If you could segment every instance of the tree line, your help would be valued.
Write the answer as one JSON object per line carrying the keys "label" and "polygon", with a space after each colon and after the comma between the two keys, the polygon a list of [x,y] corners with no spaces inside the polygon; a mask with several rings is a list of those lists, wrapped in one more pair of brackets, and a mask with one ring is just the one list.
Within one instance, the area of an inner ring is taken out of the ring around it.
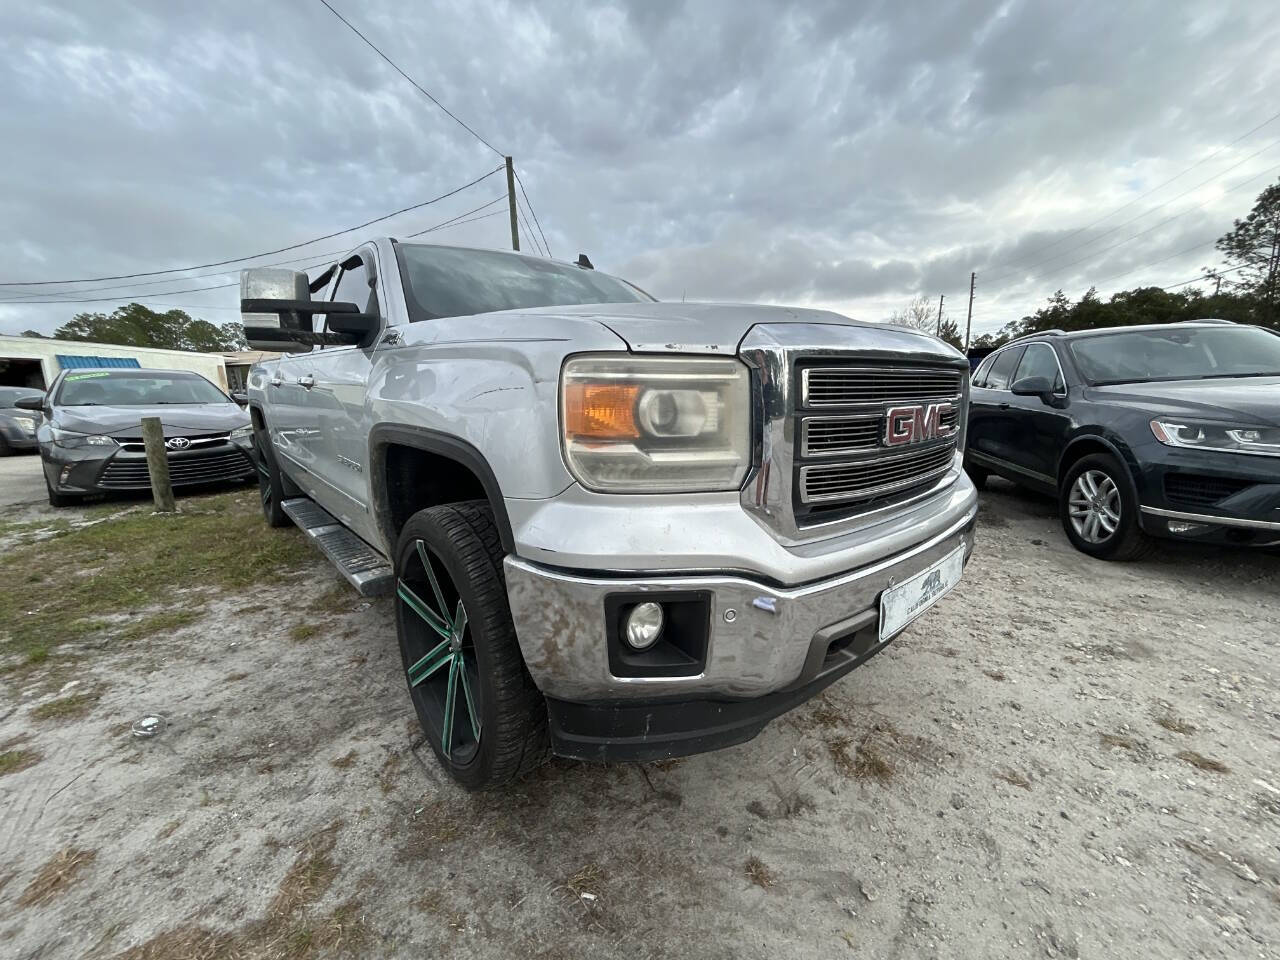
{"label": "tree line", "polygon": [[[173,309],[161,313],[135,302],[118,308],[111,313],[80,313],[54,331],[52,339],[105,343],[139,347],[199,352],[230,352],[248,348],[240,322],[229,322],[217,325],[202,319],[194,319],[183,310]],[[47,336],[33,330],[25,330],[23,336],[42,338]]]}

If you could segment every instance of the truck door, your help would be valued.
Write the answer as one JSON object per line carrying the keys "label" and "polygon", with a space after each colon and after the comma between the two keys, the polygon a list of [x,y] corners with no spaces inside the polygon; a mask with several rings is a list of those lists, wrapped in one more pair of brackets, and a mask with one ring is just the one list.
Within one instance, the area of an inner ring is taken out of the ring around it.
{"label": "truck door", "polygon": [[[313,354],[306,402],[314,416],[317,428],[307,447],[318,483],[313,496],[326,509],[364,539],[377,543],[377,533],[368,491],[368,431],[365,403],[371,367],[381,339],[375,339],[371,346],[323,346]],[[330,301],[356,303],[364,313],[383,314],[377,291],[378,266],[376,249],[372,245],[363,247],[340,263],[336,282],[331,287]]]}

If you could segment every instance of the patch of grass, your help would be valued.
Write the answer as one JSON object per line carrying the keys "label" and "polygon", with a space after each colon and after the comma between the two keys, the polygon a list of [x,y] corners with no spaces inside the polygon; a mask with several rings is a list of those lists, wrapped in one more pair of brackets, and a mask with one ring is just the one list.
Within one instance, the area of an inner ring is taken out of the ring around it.
{"label": "patch of grass", "polygon": [[44,865],[18,899],[17,904],[23,908],[50,902],[78,881],[81,871],[96,859],[96,851],[69,847],[56,854]]}
{"label": "patch of grass", "polygon": [[99,694],[86,692],[52,700],[33,708],[31,712],[31,718],[38,720],[65,720],[79,718],[88,713],[92,706],[99,698]]}
{"label": "patch of grass", "polygon": [[147,616],[130,624],[117,633],[117,639],[123,642],[133,642],[159,634],[170,633],[198,621],[204,613],[203,607],[194,609],[186,609],[164,610]]}
{"label": "patch of grass", "polygon": [[0,653],[18,653],[28,658],[46,655],[55,644],[78,641],[94,632],[93,621],[83,621],[83,612],[91,609],[97,617],[109,617],[163,604],[177,591],[200,588],[236,591],[304,569],[315,557],[298,530],[273,530],[263,525],[256,495],[240,491],[182,501],[183,513],[159,515],[141,511],[118,514],[100,523],[70,528],[53,551],[41,543],[22,543],[0,553],[0,580],[12,583],[39,582],[40,591],[0,591]]}
{"label": "patch of grass", "polygon": [[390,753],[383,764],[378,776],[379,786],[384,794],[388,794],[396,789],[398,777],[403,763],[403,756],[399,753]]}
{"label": "patch of grass", "polygon": [[1217,760],[1206,757],[1193,750],[1183,750],[1174,755],[1179,759],[1201,770],[1222,774],[1230,773],[1229,767]]}
{"label": "patch of grass", "polygon": [[361,599],[355,592],[350,585],[343,581],[333,585],[309,604],[308,609],[313,612],[323,614],[340,614],[350,612]]}
{"label": "patch of grass", "polygon": [[604,875],[599,866],[593,863],[588,863],[565,881],[565,886],[576,896],[580,899],[584,893],[591,894],[598,897],[604,882]]}
{"label": "patch of grass", "polygon": [[1155,722],[1161,727],[1171,732],[1183,735],[1188,735],[1196,732],[1197,728],[1189,722],[1170,711],[1166,711],[1155,716]]}
{"label": "patch of grass", "polygon": [[878,721],[856,743],[853,737],[828,738],[825,742],[836,768],[843,776],[863,780],[875,780],[883,785],[891,781],[896,771],[894,758],[925,759],[930,752],[928,743],[921,738],[900,734],[889,721]]}
{"label": "patch of grass", "polygon": [[1134,750],[1139,748],[1140,744],[1135,738],[1126,735],[1114,733],[1107,733],[1103,732],[1098,735],[1103,745],[1109,748],[1118,748],[1128,750]]}
{"label": "patch of grass", "polygon": [[289,631],[289,635],[290,639],[296,642],[303,642],[310,639],[316,635],[319,631],[318,625],[309,622],[294,625]]}
{"label": "patch of grass", "polygon": [[338,874],[338,869],[331,856],[341,822],[336,822],[312,837],[306,844],[287,872],[269,910],[269,916],[288,919],[304,906],[318,901],[328,889]]}
{"label": "patch of grass", "polygon": [[38,751],[25,749],[3,751],[0,755],[0,776],[15,773],[33,766],[44,758]]}
{"label": "patch of grass", "polygon": [[1030,790],[1031,786],[1031,782],[1026,776],[1011,769],[1007,768],[995,771],[994,776],[999,779],[1025,790]]}
{"label": "patch of grass", "polygon": [[776,883],[777,879],[774,873],[756,856],[751,856],[744,865],[744,872],[748,880],[753,884],[763,889],[768,889]]}
{"label": "patch of grass", "polygon": [[338,769],[347,769],[354,765],[357,758],[357,751],[353,749],[342,757],[334,759],[330,761],[332,766]]}
{"label": "patch of grass", "polygon": [[158,832],[155,839],[159,841],[169,838],[181,825],[181,820],[171,820]]}

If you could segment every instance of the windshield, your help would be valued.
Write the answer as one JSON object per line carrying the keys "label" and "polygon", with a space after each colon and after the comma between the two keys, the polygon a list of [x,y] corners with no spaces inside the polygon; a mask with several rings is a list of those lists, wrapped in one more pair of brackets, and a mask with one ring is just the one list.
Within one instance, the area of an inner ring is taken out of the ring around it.
{"label": "windshield", "polygon": [[1166,329],[1118,332],[1069,340],[1069,348],[1084,376],[1095,385],[1152,381],[1264,376],[1280,376],[1280,337],[1268,331],[1251,327],[1180,327],[1172,325]]}
{"label": "windshield", "polygon": [[412,321],[513,309],[584,304],[646,302],[653,299],[626,282],[598,272],[545,259],[506,253],[402,243],[396,247]]}
{"label": "windshield", "polygon": [[207,404],[230,403],[230,399],[210,382],[195,374],[162,373],[124,374],[101,372],[68,374],[63,382],[56,402],[63,406],[141,406],[159,404]]}
{"label": "windshield", "polygon": [[13,407],[18,400],[25,397],[31,397],[38,398],[42,396],[42,391],[35,389],[4,387],[0,387],[0,408],[4,408]]}

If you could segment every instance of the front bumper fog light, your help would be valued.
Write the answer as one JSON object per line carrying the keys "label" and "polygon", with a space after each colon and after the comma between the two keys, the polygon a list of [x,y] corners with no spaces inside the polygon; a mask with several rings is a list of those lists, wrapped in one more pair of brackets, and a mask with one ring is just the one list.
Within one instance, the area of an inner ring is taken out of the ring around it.
{"label": "front bumper fog light", "polygon": [[633,607],[625,618],[624,635],[627,644],[636,651],[644,651],[653,646],[660,638],[664,622],[663,606],[654,602],[642,602]]}
{"label": "front bumper fog light", "polygon": [[65,485],[68,481],[73,468],[73,465],[65,465],[62,469],[59,475],[59,485]]}

